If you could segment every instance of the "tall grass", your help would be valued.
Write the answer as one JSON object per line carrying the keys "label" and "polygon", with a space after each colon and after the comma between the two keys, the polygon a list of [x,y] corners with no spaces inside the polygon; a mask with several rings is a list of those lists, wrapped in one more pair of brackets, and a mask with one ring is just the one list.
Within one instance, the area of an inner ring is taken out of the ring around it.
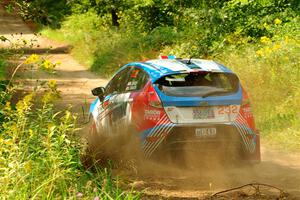
{"label": "tall grass", "polygon": [[235,46],[229,46],[224,52],[217,56],[217,60],[229,66],[238,74],[249,94],[251,98],[255,114],[258,127],[260,128],[264,139],[278,144],[283,148],[300,150],[300,59],[300,51],[299,32],[296,28],[297,20],[282,26],[274,27],[277,34],[272,38],[262,37],[259,43],[255,44],[248,44],[238,48]]}
{"label": "tall grass", "polygon": [[139,195],[134,195],[130,192],[126,193],[118,188],[117,180],[112,177],[109,169],[105,169],[97,168],[95,172],[87,171],[81,164],[80,159],[82,147],[82,143],[76,135],[76,118],[72,113],[67,110],[55,113],[53,108],[53,104],[40,102],[36,101],[36,93],[31,93],[27,95],[14,106],[10,104],[7,92],[1,91],[1,113],[0,136],[0,195],[2,199],[75,199],[79,198],[88,199],[137,199]]}
{"label": "tall grass", "polygon": [[[84,168],[80,160],[83,153],[84,143],[80,139],[78,135],[78,128],[76,124],[76,116],[66,109],[55,113],[54,102],[58,97],[59,93],[55,80],[50,80],[46,84],[42,84],[24,97],[20,98],[18,93],[12,85],[10,84],[5,87],[0,88],[0,199],[77,199],[81,198],[86,199],[138,199],[139,195],[132,192],[124,192],[119,187],[119,180],[111,176],[111,168],[100,168],[100,166],[96,166],[93,172]],[[37,55],[33,54],[18,65],[21,66],[27,64],[38,65],[45,71],[53,70],[56,64],[41,58]],[[15,99],[19,99],[16,104],[12,102],[12,95]],[[43,92],[36,89],[43,87]],[[18,91],[23,88],[18,86]]]}
{"label": "tall grass", "polygon": [[6,79],[5,78],[5,74],[6,64],[5,60],[1,59],[0,60],[0,80]]}

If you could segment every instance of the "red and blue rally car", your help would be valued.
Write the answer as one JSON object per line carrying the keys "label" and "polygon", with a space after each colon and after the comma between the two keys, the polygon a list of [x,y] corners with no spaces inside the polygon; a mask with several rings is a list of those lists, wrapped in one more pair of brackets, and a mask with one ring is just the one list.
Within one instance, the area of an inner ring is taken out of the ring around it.
{"label": "red and blue rally car", "polygon": [[140,150],[146,158],[154,157],[159,154],[166,154],[171,152],[175,155],[184,149],[198,153],[200,159],[204,151],[221,152],[225,156],[238,158],[242,160],[260,162],[260,140],[259,133],[255,126],[250,104],[246,93],[240,83],[236,74],[226,67],[211,60],[195,59],[178,59],[173,56],[161,56],[161,59],[130,63],[121,68],[112,78],[105,88],[99,87],[92,90],[93,95],[99,97],[90,105],[90,112],[93,122],[92,129],[93,134],[98,134],[113,138],[123,134],[130,140],[135,139],[139,141]]}

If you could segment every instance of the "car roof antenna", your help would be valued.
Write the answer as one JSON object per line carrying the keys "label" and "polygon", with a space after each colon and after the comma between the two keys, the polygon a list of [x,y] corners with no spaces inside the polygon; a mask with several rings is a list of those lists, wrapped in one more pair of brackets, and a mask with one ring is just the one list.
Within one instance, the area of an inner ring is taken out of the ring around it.
{"label": "car roof antenna", "polygon": [[191,64],[192,55],[191,57],[190,55],[189,61],[188,59],[187,64]]}

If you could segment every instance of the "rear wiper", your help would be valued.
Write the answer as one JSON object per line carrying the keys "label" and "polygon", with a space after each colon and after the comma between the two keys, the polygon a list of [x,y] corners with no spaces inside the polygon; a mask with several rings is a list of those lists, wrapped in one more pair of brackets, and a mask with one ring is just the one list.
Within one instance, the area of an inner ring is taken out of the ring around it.
{"label": "rear wiper", "polygon": [[221,90],[217,91],[215,91],[209,92],[203,95],[202,94],[202,98],[206,98],[206,97],[218,94],[228,93],[230,91],[226,90],[219,91]]}

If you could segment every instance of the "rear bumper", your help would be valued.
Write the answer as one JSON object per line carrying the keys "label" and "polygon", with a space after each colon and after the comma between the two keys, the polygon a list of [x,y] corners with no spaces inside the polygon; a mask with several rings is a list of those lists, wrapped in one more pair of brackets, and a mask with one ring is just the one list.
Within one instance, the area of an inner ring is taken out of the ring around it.
{"label": "rear bumper", "polygon": [[[220,156],[230,156],[230,158],[234,157],[238,158],[242,160],[247,160],[256,162],[260,162],[259,134],[255,134],[255,137],[251,136],[251,139],[244,137],[248,137],[243,131],[240,126],[238,129],[235,124],[227,123],[225,124],[178,124],[174,125],[168,133],[164,135],[162,134],[164,138],[160,142],[158,139],[158,145],[153,145],[157,147],[156,148],[151,155],[147,155],[147,157],[159,157],[162,155],[171,153],[184,152],[194,153],[200,155]],[[201,128],[214,128],[216,131],[216,135],[212,136],[204,137],[200,137],[196,135],[196,130]],[[253,146],[253,149],[248,147]]]}

